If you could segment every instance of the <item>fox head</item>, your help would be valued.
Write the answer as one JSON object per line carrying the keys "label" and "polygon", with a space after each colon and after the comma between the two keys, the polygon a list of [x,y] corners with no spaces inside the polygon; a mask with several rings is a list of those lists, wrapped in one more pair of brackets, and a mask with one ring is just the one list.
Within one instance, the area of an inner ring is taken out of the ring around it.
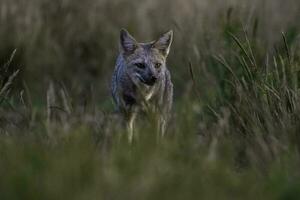
{"label": "fox head", "polygon": [[149,86],[153,86],[159,80],[161,76],[163,76],[166,69],[166,59],[169,53],[169,52],[173,37],[173,32],[172,30],[164,34],[158,39],[154,41],[147,43],[138,43],[126,30],[122,29],[120,32],[120,51],[126,63],[126,69],[127,73],[134,82],[139,82],[145,84]]}

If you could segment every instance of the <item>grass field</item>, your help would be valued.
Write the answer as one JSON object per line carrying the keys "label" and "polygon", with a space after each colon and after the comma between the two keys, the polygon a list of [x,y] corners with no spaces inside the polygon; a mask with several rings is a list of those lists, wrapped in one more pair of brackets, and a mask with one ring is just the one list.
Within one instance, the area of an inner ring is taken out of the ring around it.
{"label": "grass field", "polygon": [[[300,199],[300,2],[296,0],[162,0],[85,0],[0,0],[0,196],[0,200],[27,199],[31,200],[52,199],[247,199]],[[174,100],[173,115],[165,138],[158,140],[153,124],[146,119],[140,120],[137,126],[137,134],[132,145],[128,144],[125,132],[111,113],[114,109],[109,90],[110,80],[118,50],[119,30],[126,27],[139,41],[150,41],[170,29],[174,29],[174,40],[168,60],[168,64],[174,84]]]}

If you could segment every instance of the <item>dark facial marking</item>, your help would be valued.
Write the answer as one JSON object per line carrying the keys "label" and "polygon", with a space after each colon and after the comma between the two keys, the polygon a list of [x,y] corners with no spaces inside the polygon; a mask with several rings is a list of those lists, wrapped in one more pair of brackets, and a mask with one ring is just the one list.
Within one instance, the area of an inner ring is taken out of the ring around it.
{"label": "dark facial marking", "polygon": [[134,64],[137,68],[141,69],[145,69],[146,67],[147,66],[143,63],[136,63]]}

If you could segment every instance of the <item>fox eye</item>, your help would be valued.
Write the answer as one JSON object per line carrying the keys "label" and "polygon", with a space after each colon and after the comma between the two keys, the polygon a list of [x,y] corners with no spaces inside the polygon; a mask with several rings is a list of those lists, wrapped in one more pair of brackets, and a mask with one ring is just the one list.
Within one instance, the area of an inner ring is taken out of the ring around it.
{"label": "fox eye", "polygon": [[160,63],[155,63],[155,68],[158,68],[156,69],[160,68],[162,64]]}
{"label": "fox eye", "polygon": [[135,66],[141,69],[144,69],[146,67],[145,64],[141,63],[136,63]]}

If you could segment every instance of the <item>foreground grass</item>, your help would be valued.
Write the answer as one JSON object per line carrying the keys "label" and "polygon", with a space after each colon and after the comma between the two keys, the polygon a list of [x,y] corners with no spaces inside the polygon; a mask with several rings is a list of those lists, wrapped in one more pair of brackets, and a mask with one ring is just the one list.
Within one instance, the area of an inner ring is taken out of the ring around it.
{"label": "foreground grass", "polygon": [[[62,138],[55,142],[39,140],[35,138],[2,137],[0,144],[1,163],[0,172],[1,199],[145,199],[193,199],[197,197],[208,199],[299,199],[299,155],[294,149],[278,154],[274,160],[270,158],[263,160],[260,166],[246,165],[240,166],[236,159],[237,153],[232,142],[225,138],[207,145],[201,145],[195,146],[196,138],[192,137],[183,139],[179,137],[167,138],[159,146],[151,136],[140,139],[138,143],[130,146],[125,142],[114,142],[108,149],[104,150],[96,144],[88,130],[82,129],[71,132],[69,136]],[[147,135],[152,132],[142,132]],[[252,155],[259,158],[261,155]]]}
{"label": "foreground grass", "polygon": [[[216,63],[218,63],[230,72],[222,97],[217,101],[205,106],[198,98],[191,99],[183,98],[176,102],[173,121],[171,123],[166,137],[158,141],[151,122],[145,119],[140,121],[134,143],[129,146],[123,128],[113,116],[95,109],[76,107],[70,102],[65,89],[56,90],[51,83],[47,93],[47,105],[46,114],[40,111],[36,112],[25,103],[16,113],[25,117],[18,127],[6,122],[2,129],[3,133],[0,138],[0,199],[136,199],[193,199],[197,197],[207,199],[296,199],[300,198],[299,147],[299,125],[300,110],[297,73],[293,73],[300,61],[291,55],[284,34],[282,43],[286,46],[286,52],[274,56],[272,62],[258,70],[250,45],[231,35],[232,39],[240,49],[237,57],[229,62],[222,56],[215,56]],[[198,77],[191,64],[190,67],[194,94],[198,93]],[[7,104],[12,106],[7,94],[2,100],[3,108],[7,113]],[[5,83],[16,77],[14,72]],[[242,67],[239,75],[234,67]]]}

